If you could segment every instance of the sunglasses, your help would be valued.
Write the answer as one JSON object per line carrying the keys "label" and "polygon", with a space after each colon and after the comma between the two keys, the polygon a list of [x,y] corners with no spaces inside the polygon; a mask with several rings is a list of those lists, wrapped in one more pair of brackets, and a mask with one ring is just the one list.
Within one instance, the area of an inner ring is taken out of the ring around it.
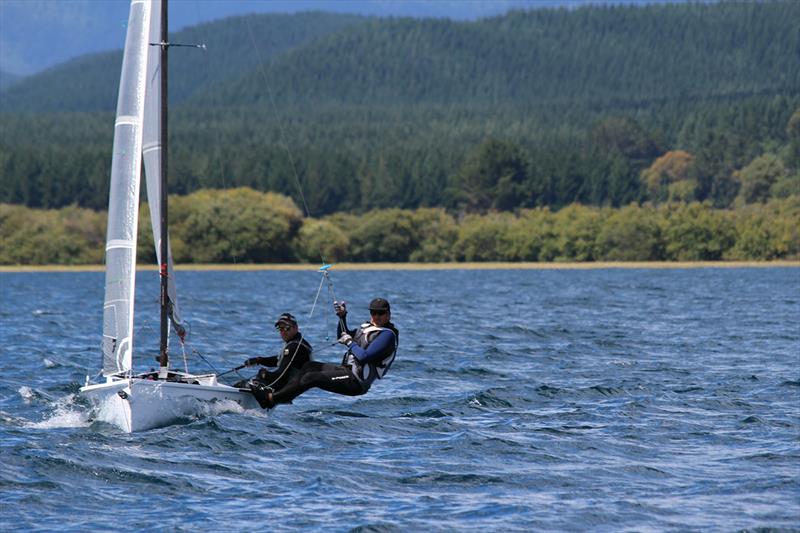
{"label": "sunglasses", "polygon": [[293,326],[277,326],[276,329],[283,332],[291,330]]}
{"label": "sunglasses", "polygon": [[370,314],[374,316],[382,316],[387,314],[388,312],[389,311],[381,310],[370,310]]}

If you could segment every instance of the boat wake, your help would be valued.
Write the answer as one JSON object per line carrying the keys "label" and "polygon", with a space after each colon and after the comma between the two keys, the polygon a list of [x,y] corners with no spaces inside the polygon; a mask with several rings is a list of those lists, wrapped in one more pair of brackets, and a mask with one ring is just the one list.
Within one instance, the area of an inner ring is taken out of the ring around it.
{"label": "boat wake", "polygon": [[22,419],[17,420],[23,427],[35,429],[44,429],[65,428],[88,427],[91,423],[90,412],[76,401],[77,394],[69,394],[62,398],[53,398],[26,386],[22,386],[17,390],[21,397],[28,403],[40,402],[45,406],[48,412],[42,421],[34,421]]}
{"label": "boat wake", "polygon": [[[27,404],[38,404],[46,410],[42,420],[36,421],[24,418],[12,417],[4,413],[0,415],[0,420],[26,428],[39,429],[77,428],[88,427],[97,422],[104,423],[119,427],[124,424],[118,418],[125,415],[113,400],[96,407],[86,405],[77,394],[69,394],[58,399],[28,386],[22,386],[17,390],[20,396]],[[176,423],[189,423],[196,420],[209,419],[228,413],[240,414],[249,411],[260,415],[259,410],[248,410],[233,400],[222,399],[209,402],[205,401],[196,401],[189,412],[183,411],[173,417]]]}

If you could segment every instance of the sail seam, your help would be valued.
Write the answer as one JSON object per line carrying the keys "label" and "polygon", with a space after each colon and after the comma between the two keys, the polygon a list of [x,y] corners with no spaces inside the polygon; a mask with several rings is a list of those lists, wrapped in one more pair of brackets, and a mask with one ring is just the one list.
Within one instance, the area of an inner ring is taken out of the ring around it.
{"label": "sail seam", "polygon": [[141,123],[137,116],[127,115],[123,115],[116,118],[115,126],[126,125],[137,126]]}

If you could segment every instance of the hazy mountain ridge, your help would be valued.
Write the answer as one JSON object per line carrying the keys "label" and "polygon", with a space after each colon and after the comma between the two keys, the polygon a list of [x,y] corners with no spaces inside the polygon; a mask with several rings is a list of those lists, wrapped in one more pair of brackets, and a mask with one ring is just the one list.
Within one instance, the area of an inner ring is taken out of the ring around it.
{"label": "hazy mountain ridge", "polygon": [[[129,11],[129,1],[123,0],[1,0],[0,5],[0,69],[22,75],[32,75],[80,56],[113,50],[124,43],[124,30]],[[572,6],[584,0],[495,0],[488,2],[397,0],[390,2],[378,2],[371,0],[207,0],[199,1],[173,0],[170,4],[170,25],[177,30],[229,17],[257,13],[295,13],[324,10],[329,12],[381,16],[443,17],[459,19],[472,19],[504,13],[512,8],[537,8],[563,5]],[[616,2],[645,3],[655,0],[592,0],[596,2],[612,1]]]}
{"label": "hazy mountain ridge", "polygon": [[[180,102],[204,86],[240,76],[242,72],[255,70],[260,63],[325,34],[364,20],[361,16],[312,12],[293,15],[253,15],[234,17],[189,28],[170,35],[171,42],[187,44],[204,44],[207,49],[175,48],[171,50],[170,73],[170,97],[172,102]],[[83,56],[29,77],[6,92],[2,104],[2,111],[43,112],[88,111],[113,111],[116,106],[122,51],[118,50]]]}
{"label": "hazy mountain ridge", "polygon": [[9,87],[23,78],[23,76],[0,70],[0,91],[2,91]]}
{"label": "hazy mountain ridge", "polygon": [[[546,103],[595,102],[599,105],[621,102],[792,92],[800,86],[800,69],[796,61],[800,32],[792,22],[800,19],[800,2],[774,2],[753,4],[673,5],[520,11],[471,23],[439,19],[375,18],[319,13],[236,17],[187,29],[172,36],[173,42],[206,43],[209,50],[175,49],[170,63],[171,97],[176,103],[189,98],[194,106],[243,106],[264,103],[269,88],[278,105],[343,103],[369,105],[436,103],[536,105]],[[5,94],[5,108],[17,111],[64,111],[113,110],[121,54],[117,52],[83,57],[21,82]]]}

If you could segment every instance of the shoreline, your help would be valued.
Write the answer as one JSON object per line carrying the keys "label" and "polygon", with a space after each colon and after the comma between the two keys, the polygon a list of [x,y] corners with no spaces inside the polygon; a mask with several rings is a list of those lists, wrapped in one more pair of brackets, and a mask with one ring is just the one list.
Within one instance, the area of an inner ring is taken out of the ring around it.
{"label": "shoreline", "polygon": [[[583,270],[606,269],[686,269],[715,268],[800,268],[800,259],[789,261],[701,261],[659,262],[503,262],[393,263],[334,263],[332,270],[527,270]],[[177,271],[315,271],[320,268],[318,264],[187,264],[175,266]],[[53,272],[104,272],[104,265],[0,265],[0,273]],[[157,265],[137,265],[137,271],[157,271]]]}

